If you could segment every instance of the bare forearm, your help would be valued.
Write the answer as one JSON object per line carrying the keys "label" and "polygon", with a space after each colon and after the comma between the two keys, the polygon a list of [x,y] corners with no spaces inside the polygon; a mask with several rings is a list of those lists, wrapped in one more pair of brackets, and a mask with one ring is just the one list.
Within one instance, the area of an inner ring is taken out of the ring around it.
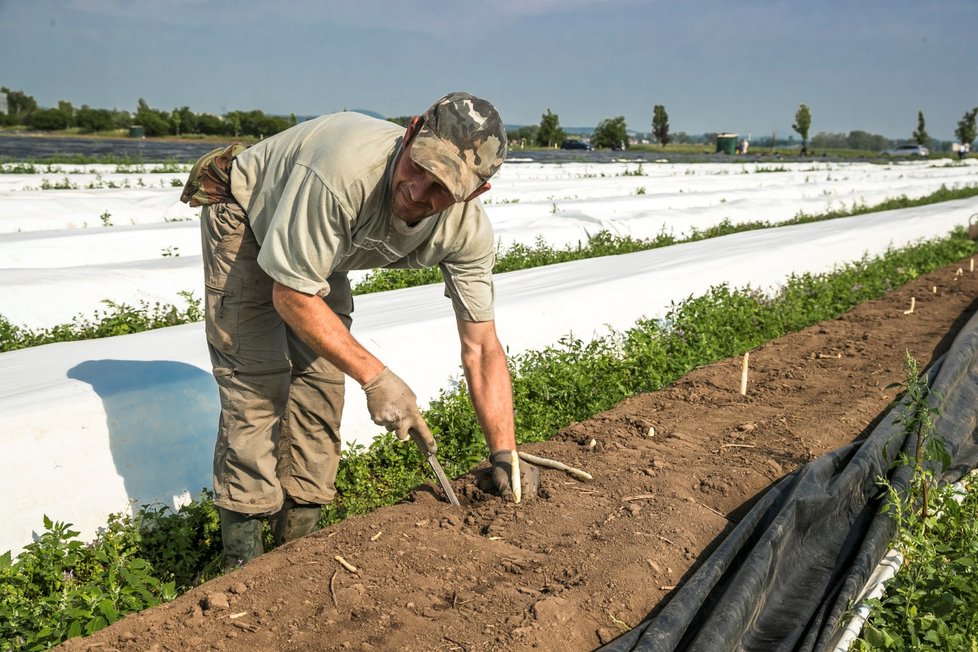
{"label": "bare forearm", "polygon": [[273,288],[273,302],[276,309],[285,321],[299,337],[319,355],[327,359],[362,385],[374,377],[384,368],[384,364],[363,347],[349,332],[333,311],[318,297],[301,293],[276,282]]}
{"label": "bare forearm", "polygon": [[492,331],[492,337],[477,343],[463,341],[463,354],[462,359],[471,399],[489,448],[490,452],[516,448],[513,414],[512,385],[504,351]]}

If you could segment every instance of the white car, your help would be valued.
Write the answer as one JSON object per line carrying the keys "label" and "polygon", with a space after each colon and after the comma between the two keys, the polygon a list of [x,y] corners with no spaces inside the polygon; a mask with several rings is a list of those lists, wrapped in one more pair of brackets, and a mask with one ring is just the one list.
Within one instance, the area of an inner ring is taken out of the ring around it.
{"label": "white car", "polygon": [[916,156],[925,157],[929,155],[929,150],[924,146],[916,144],[903,144],[893,148],[882,151],[880,155],[896,157],[902,156]]}

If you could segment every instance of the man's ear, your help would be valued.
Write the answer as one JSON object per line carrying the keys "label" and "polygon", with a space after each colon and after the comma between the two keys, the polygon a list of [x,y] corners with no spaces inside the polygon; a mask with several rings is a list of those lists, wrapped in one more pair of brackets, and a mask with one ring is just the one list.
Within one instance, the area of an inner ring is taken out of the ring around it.
{"label": "man's ear", "polygon": [[470,201],[489,190],[491,186],[489,182],[485,182],[474,191],[466,198],[465,198],[464,202]]}
{"label": "man's ear", "polygon": [[419,128],[420,118],[419,116],[412,117],[407,126],[404,139],[404,143],[410,141]]}

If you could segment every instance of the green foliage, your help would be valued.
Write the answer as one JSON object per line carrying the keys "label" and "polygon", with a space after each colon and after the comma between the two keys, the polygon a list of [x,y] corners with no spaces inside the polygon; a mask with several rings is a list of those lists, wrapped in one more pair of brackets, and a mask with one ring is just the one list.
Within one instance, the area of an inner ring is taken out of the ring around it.
{"label": "green foliage", "polygon": [[545,114],[542,115],[540,126],[536,133],[536,145],[546,147],[555,147],[565,139],[566,135],[564,131],[559,124],[559,116],[555,114],[548,108]]}
{"label": "green foliage", "polygon": [[976,116],[978,116],[978,106],[965,113],[958,123],[956,128],[955,133],[961,144],[970,144],[974,142],[978,128],[976,125]]}
{"label": "green foliage", "polygon": [[602,120],[596,127],[591,140],[593,147],[598,148],[624,149],[628,142],[627,126],[623,116],[616,117]]}
{"label": "green foliage", "polygon": [[811,112],[809,107],[805,104],[801,104],[795,114],[795,121],[791,128],[798,133],[802,140],[802,144],[803,150],[807,148],[809,132],[811,125]]}
{"label": "green foliage", "polygon": [[11,650],[44,650],[70,637],[90,634],[128,614],[176,597],[175,584],[153,577],[153,567],[138,555],[139,533],[127,516],[111,515],[108,524],[93,542],[84,545],[69,525],[44,517],[44,532],[23,550],[14,562],[9,551],[0,558],[0,641]]}
{"label": "green foliage", "polygon": [[260,138],[264,138],[284,130],[290,126],[288,119],[269,115],[259,110],[235,111],[226,114],[226,120],[236,127],[234,131],[235,135],[243,134]]}
{"label": "green foliage", "polygon": [[507,130],[507,139],[510,149],[518,147],[522,148],[527,145],[532,145],[537,143],[537,137],[540,127],[537,125],[524,126],[514,130]]}
{"label": "green foliage", "polygon": [[37,109],[30,115],[29,124],[34,128],[43,131],[63,130],[70,126],[71,118],[59,109],[51,108],[46,109]]}
{"label": "green foliage", "polygon": [[922,111],[918,111],[918,122],[917,129],[913,132],[912,137],[917,144],[924,146],[928,145],[930,137],[926,130],[925,119]]}
{"label": "green foliage", "polygon": [[665,109],[664,105],[655,105],[653,111],[652,130],[655,140],[664,147],[670,142],[668,115]]}
{"label": "green foliage", "polygon": [[139,554],[157,570],[158,577],[183,591],[220,574],[220,556],[222,552],[220,520],[217,507],[213,503],[213,493],[204,489],[199,500],[194,501],[174,512],[165,506],[143,506],[132,520],[139,533]]}
{"label": "green foliage", "polygon": [[170,120],[170,116],[167,112],[151,108],[143,98],[139,98],[137,111],[133,117],[134,123],[143,127],[147,136],[154,137],[164,136],[171,133],[172,127]]}
{"label": "green foliage", "polygon": [[840,133],[832,133],[820,132],[811,138],[811,145],[813,149],[824,150],[859,150],[862,155],[867,152],[878,152],[891,146],[893,142],[885,136],[860,130],[852,130],[848,134]]}
{"label": "green foliage", "polygon": [[171,305],[164,305],[158,302],[151,306],[145,302],[135,307],[106,300],[102,302],[110,308],[107,312],[97,312],[92,320],[77,317],[71,322],[36,331],[14,325],[0,314],[0,352],[8,351],[57,342],[91,339],[129,334],[164,327],[199,321],[203,318],[199,299],[194,298],[191,291],[179,293],[188,302],[184,309]]}
{"label": "green foliage", "polygon": [[38,108],[36,100],[32,96],[28,95],[21,91],[15,91],[0,85],[0,92],[6,93],[7,97],[7,105],[8,115],[16,120],[13,124],[25,124],[28,117]]}
{"label": "green foliage", "polygon": [[75,118],[76,125],[84,132],[92,132],[107,131],[116,127],[116,121],[111,111],[104,109],[91,109],[87,105],[83,105],[77,112]]}
{"label": "green foliage", "polygon": [[901,569],[887,585],[885,597],[869,601],[871,615],[853,649],[860,650],[920,650],[933,651],[978,649],[978,549],[978,490],[974,473],[966,479],[966,490],[962,493],[950,485],[938,486],[941,473],[950,463],[950,456],[942,441],[935,436],[934,421],[939,412],[941,397],[931,394],[925,377],[920,377],[916,361],[907,353],[905,366],[906,388],[902,411],[897,419],[913,448],[912,454],[902,453],[895,464],[913,469],[909,487],[900,493],[885,479],[880,480],[887,496],[884,512],[889,513],[897,525],[897,546],[905,560]]}

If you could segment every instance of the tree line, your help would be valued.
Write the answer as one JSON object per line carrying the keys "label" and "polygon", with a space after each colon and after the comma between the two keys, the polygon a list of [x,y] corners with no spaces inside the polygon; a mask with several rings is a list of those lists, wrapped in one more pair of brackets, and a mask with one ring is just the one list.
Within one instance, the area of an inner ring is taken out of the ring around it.
{"label": "tree line", "polygon": [[143,98],[139,98],[135,111],[93,108],[86,105],[77,108],[70,102],[61,99],[56,107],[46,108],[39,107],[35,99],[22,91],[16,91],[0,86],[0,91],[7,96],[7,114],[0,114],[0,126],[24,126],[41,131],[60,131],[75,128],[82,133],[95,133],[116,130],[128,130],[133,126],[141,126],[148,137],[191,135],[222,136],[238,137],[243,135],[260,138],[277,133],[297,123],[297,119],[294,113],[288,118],[266,114],[259,110],[229,112],[221,116],[195,112],[186,106],[167,111],[151,107]]}
{"label": "tree line", "polygon": [[[139,98],[135,111],[99,109],[83,105],[79,108],[62,99],[56,107],[40,108],[33,96],[1,86],[0,91],[7,96],[7,114],[0,114],[0,126],[24,126],[43,131],[60,131],[74,128],[83,133],[95,133],[141,126],[145,134],[152,137],[190,135],[233,137],[246,136],[261,138],[277,133],[297,123],[294,112],[288,118],[266,114],[260,110],[232,111],[221,116],[195,112],[186,106],[167,111],[151,107],[143,98]],[[812,114],[809,105],[801,104],[796,111],[792,128],[801,137],[801,154],[808,154],[809,147],[821,149],[850,149],[878,151],[893,145],[893,140],[881,135],[854,129],[847,134],[821,132],[810,138]],[[524,145],[553,148],[568,139],[568,134],[560,125],[559,116],[548,107],[539,124],[520,127],[508,131],[510,142]],[[664,105],[653,106],[651,125],[651,139],[664,147],[670,143],[712,143],[717,134],[709,132],[696,136],[670,130],[668,114]],[[593,148],[624,149],[630,141],[624,116],[618,116],[601,120],[588,137]],[[971,145],[978,136],[976,125],[977,107],[965,113],[954,131],[957,142]],[[917,127],[911,135],[911,141],[935,149],[948,149],[951,144],[934,141],[927,132],[924,114],[918,110]],[[409,118],[402,116],[389,120],[404,125]],[[773,134],[767,146],[778,145]],[[757,144],[766,146],[763,136]]]}
{"label": "tree line", "polygon": [[[893,145],[895,141],[882,135],[854,129],[847,134],[819,132],[811,138],[812,112],[808,105],[802,103],[796,111],[792,128],[801,139],[801,154],[808,154],[809,148],[828,149],[846,149],[880,151]],[[509,132],[510,141],[550,148],[556,147],[568,137],[566,133],[560,126],[559,117],[549,107],[541,117],[541,124],[522,127]],[[651,137],[653,141],[664,147],[671,143],[681,144],[692,143],[713,143],[718,133],[708,132],[698,136],[692,136],[684,132],[674,133],[670,131],[668,114],[664,105],[656,104],[653,108],[651,126]],[[591,135],[590,144],[596,148],[619,148],[628,142],[627,126],[623,117],[619,116],[601,121]],[[958,142],[972,144],[976,138],[976,118],[978,111],[977,107],[964,114],[954,132]],[[935,149],[948,149],[951,144],[932,139],[928,134],[923,111],[918,111],[916,128],[911,135],[911,141]],[[778,145],[774,135],[768,140],[763,137],[758,139],[758,144],[772,147]],[[792,145],[793,135],[785,143]]]}

